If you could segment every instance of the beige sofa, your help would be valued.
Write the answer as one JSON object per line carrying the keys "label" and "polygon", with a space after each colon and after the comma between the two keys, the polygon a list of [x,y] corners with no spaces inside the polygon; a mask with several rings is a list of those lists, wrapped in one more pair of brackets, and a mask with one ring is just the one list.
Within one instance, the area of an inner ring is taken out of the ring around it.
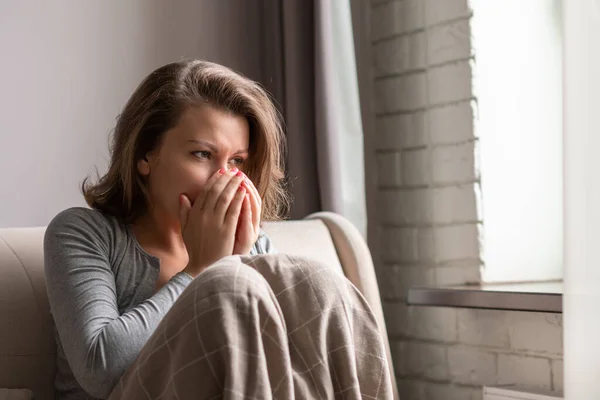
{"label": "beige sofa", "polygon": [[[52,322],[47,299],[43,271],[43,237],[45,228],[0,228],[0,388],[28,388],[34,392],[36,400],[48,400],[53,398],[53,382],[55,371],[55,345],[53,337]],[[363,294],[373,309],[379,321],[386,345],[388,344],[377,283],[370,253],[364,240],[354,226],[337,214],[322,212],[310,216],[303,220],[271,223],[265,225],[265,230],[271,237],[275,246],[282,252],[307,256],[324,261],[334,268],[342,270]],[[387,345],[388,357],[393,376],[393,369]]]}

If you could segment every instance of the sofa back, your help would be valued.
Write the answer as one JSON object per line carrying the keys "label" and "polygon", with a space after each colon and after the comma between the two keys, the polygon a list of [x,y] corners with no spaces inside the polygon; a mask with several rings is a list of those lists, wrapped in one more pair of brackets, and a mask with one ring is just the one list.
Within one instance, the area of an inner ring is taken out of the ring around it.
{"label": "sofa back", "polygon": [[53,398],[53,384],[55,372],[55,346],[52,320],[49,309],[44,278],[42,245],[45,228],[18,228],[14,229],[0,229],[0,388],[28,388],[34,392],[36,400],[49,400]]}
{"label": "sofa back", "polygon": [[[54,398],[55,356],[56,352],[52,321],[46,291],[43,263],[43,245],[44,227],[29,228],[0,228],[0,388],[24,388],[32,390],[36,400],[50,400]],[[364,295],[378,319],[385,342],[393,380],[394,375],[378,289],[371,256],[365,242],[356,229],[344,218],[334,213],[320,212],[301,220],[266,223],[264,229],[280,252],[309,257],[320,261],[344,273]]]}
{"label": "sofa back", "polygon": [[[37,400],[52,399],[54,395],[55,357],[56,351],[53,332],[53,325],[46,292],[43,265],[43,238],[45,231],[44,227],[34,228],[0,228],[0,388],[27,388],[33,391]],[[303,220],[271,223],[265,224],[265,229],[271,237],[276,248],[283,252],[303,255],[322,260],[337,269],[342,270],[328,228],[319,220]]]}

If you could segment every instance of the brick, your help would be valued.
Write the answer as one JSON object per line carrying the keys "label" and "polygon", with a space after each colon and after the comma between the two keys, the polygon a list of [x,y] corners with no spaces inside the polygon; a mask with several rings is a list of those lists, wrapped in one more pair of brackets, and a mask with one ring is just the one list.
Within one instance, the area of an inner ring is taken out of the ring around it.
{"label": "brick", "polygon": [[471,11],[468,5],[468,0],[425,0],[425,22],[427,26],[429,26],[460,18],[467,18],[471,15]]}
{"label": "brick", "polygon": [[404,76],[382,79],[375,82],[375,113],[386,113],[402,111],[407,112],[417,110],[425,107],[427,94],[426,73],[422,72]]}
{"label": "brick", "polygon": [[427,77],[428,79],[428,96],[429,104],[434,105],[467,100],[472,98],[472,80],[471,67],[469,61],[462,61],[455,63],[449,64],[429,69]]}
{"label": "brick", "polygon": [[431,307],[409,307],[409,314],[410,324],[409,331],[410,335],[417,338],[429,340],[435,340],[445,342],[456,342],[458,337],[456,327],[456,310],[451,308]]}
{"label": "brick", "polygon": [[412,379],[397,379],[398,392],[400,399],[421,400],[428,400],[424,396],[424,387],[425,383]]}
{"label": "brick", "polygon": [[395,300],[405,300],[407,295],[408,290],[412,287],[422,287],[426,286],[430,287],[435,285],[435,269],[431,268],[424,268],[420,266],[415,267],[407,266],[402,266],[388,265],[382,275],[386,278],[379,282],[379,288],[381,297],[386,299]]}
{"label": "brick", "polygon": [[402,153],[402,181],[403,185],[411,186],[418,185],[427,185],[430,181],[430,151],[427,149],[414,150],[406,151]]}
{"label": "brick", "polygon": [[401,1],[394,1],[373,6],[371,12],[371,40],[377,41],[421,29],[424,27],[424,7],[419,0],[405,0]]}
{"label": "brick", "polygon": [[396,37],[376,44],[373,47],[374,73],[376,77],[392,74],[397,74],[409,71],[423,70],[426,66],[426,36],[424,32],[418,32],[413,34]]}
{"label": "brick", "polygon": [[394,227],[387,227],[383,226],[380,231],[380,243],[381,258],[385,261],[392,262],[422,264],[431,264],[435,261],[433,249],[433,236],[434,230],[430,228],[414,228],[408,227],[404,228]]}
{"label": "brick", "polygon": [[376,154],[377,172],[378,181],[379,185],[394,185],[398,186],[402,184],[401,163],[401,154],[398,152],[391,153]]}
{"label": "brick", "polygon": [[550,360],[542,358],[537,358],[524,356],[514,355],[498,354],[498,378],[497,383],[500,385],[511,384],[527,386],[534,388],[551,389],[551,377]]}
{"label": "brick", "polygon": [[466,101],[460,103],[432,109],[427,112],[426,118],[428,129],[432,144],[436,145],[441,144],[452,144],[472,140],[474,136],[473,109],[470,101]]}
{"label": "brick", "polygon": [[515,312],[509,314],[507,321],[509,328],[510,345],[512,349],[521,350],[535,351],[554,354],[562,354],[563,350],[563,340],[562,315],[547,314],[539,313],[521,313]]}
{"label": "brick", "polygon": [[380,116],[375,119],[375,146],[377,150],[399,150],[403,149],[403,143],[404,139],[400,129],[401,118],[405,115],[392,115]]}
{"label": "brick", "polygon": [[472,57],[470,34],[470,27],[469,20],[465,19],[446,25],[441,25],[433,27],[427,30],[427,64],[432,65],[454,61],[463,60]]}
{"label": "brick", "polygon": [[461,225],[455,225],[440,227],[436,228],[434,237],[436,262],[445,262],[455,260],[478,260],[480,257],[479,233],[478,224],[463,224]]}
{"label": "brick", "polygon": [[476,199],[475,192],[475,185],[460,185],[448,187],[436,188],[432,190],[432,217],[435,223],[457,223],[472,222],[478,220]]}
{"label": "brick", "polygon": [[394,302],[383,300],[382,303],[382,307],[388,335],[391,337],[398,336],[408,336],[410,332],[410,311],[408,306],[403,302]]}
{"label": "brick", "polygon": [[404,0],[403,3],[402,18],[403,16],[403,24],[406,28],[406,31],[412,31],[424,28],[425,24],[424,17],[425,8],[422,0]]}
{"label": "brick", "polygon": [[382,259],[385,261],[406,262],[409,263],[418,261],[417,236],[417,228],[408,228],[384,227],[381,231],[382,237],[380,238],[382,254]]}
{"label": "brick", "polygon": [[402,17],[403,6],[401,1],[393,1],[375,5],[371,8],[371,40],[375,41],[384,38],[400,34],[404,32]]}
{"label": "brick", "polygon": [[402,342],[395,344],[401,347],[397,350],[401,356],[396,359],[400,362],[395,364],[395,372],[401,376],[408,376],[436,380],[446,380],[448,377],[448,365],[446,355],[446,347],[438,344],[423,343],[415,341],[409,342]]}
{"label": "brick", "polygon": [[434,148],[432,151],[432,179],[434,184],[442,184],[458,182],[474,182],[478,177],[475,164],[475,142],[468,142],[460,144]]}
{"label": "brick", "polygon": [[375,124],[377,137],[376,142],[377,149],[388,150],[401,150],[426,146],[428,143],[425,124],[425,112],[420,111],[412,113],[381,116],[377,117]]}
{"label": "brick", "polygon": [[418,32],[413,34],[406,37],[406,48],[405,55],[407,59],[407,70],[415,70],[425,68],[427,64],[426,57],[427,38],[425,32]]}
{"label": "brick", "polygon": [[509,337],[507,319],[507,312],[494,310],[480,310],[462,309],[457,311],[458,325],[458,340],[462,343],[475,346],[484,346],[498,348],[509,348]]}
{"label": "brick", "polygon": [[452,381],[456,383],[474,385],[487,385],[495,383],[496,369],[496,355],[492,353],[476,348],[463,346],[457,346],[448,349],[448,366]]}
{"label": "brick", "polygon": [[563,381],[564,379],[563,360],[552,360],[552,380],[553,384],[552,390],[560,390],[560,391],[564,390],[564,385]]}
{"label": "brick", "polygon": [[424,7],[421,0],[405,0],[401,1],[394,1],[373,6],[371,12],[371,39],[375,41],[403,34],[424,28]]}
{"label": "brick", "polygon": [[412,224],[427,223],[431,221],[431,207],[428,205],[431,197],[431,190],[427,189],[414,189],[410,190],[381,190],[378,197],[380,222],[384,223],[399,224]]}
{"label": "brick", "polygon": [[427,138],[425,122],[425,112],[421,111],[402,115],[401,115],[397,122],[399,122],[398,126],[400,130],[401,136],[403,139],[403,149],[419,147],[427,145],[428,141]]}
{"label": "brick", "polygon": [[434,261],[433,244],[433,230],[429,228],[414,228],[382,227],[380,234],[380,238],[382,259],[386,261],[408,263],[424,263]]}
{"label": "brick", "polygon": [[418,228],[417,233],[417,251],[418,259],[419,263],[431,263],[435,260],[434,237],[434,228]]}
{"label": "brick", "polygon": [[[423,397],[428,400],[483,400],[483,392],[481,388],[474,388],[455,386],[449,384],[426,382]],[[411,396],[406,399],[412,400]]]}
{"label": "brick", "polygon": [[475,284],[481,282],[481,266],[478,264],[471,265],[468,264],[464,265],[448,266],[436,267],[436,285],[454,285]]}
{"label": "brick", "polygon": [[386,223],[397,224],[408,223],[411,221],[406,220],[405,209],[406,205],[402,206],[400,205],[398,200],[401,192],[394,190],[380,190],[377,198],[378,208],[378,216],[380,220],[380,223]]}

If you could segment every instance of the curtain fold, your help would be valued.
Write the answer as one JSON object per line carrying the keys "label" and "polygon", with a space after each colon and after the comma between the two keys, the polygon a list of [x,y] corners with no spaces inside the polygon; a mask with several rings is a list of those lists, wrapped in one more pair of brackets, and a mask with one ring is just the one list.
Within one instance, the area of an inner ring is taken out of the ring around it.
{"label": "curtain fold", "polygon": [[318,211],[333,211],[345,216],[357,227],[362,234],[366,235],[366,217],[364,171],[364,150],[351,13],[349,1],[265,0],[263,4],[264,21],[262,28],[264,48],[262,56],[264,73],[263,84],[272,93],[279,105],[285,120],[288,148],[286,159],[291,191],[294,200],[291,211],[291,218],[297,219]]}

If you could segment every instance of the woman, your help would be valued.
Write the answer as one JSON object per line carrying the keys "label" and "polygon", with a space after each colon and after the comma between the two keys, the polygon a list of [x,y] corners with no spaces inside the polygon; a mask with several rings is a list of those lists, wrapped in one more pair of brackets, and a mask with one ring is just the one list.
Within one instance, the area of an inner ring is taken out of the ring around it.
{"label": "woman", "polygon": [[279,115],[264,90],[256,83],[220,65],[194,60],[168,64],[149,74],[132,95],[118,119],[114,134],[109,171],[95,184],[84,182],[83,191],[90,208],[72,208],[59,213],[48,226],[44,242],[45,268],[49,300],[55,324],[58,349],[56,386],[58,399],[109,398],[113,399],[290,398],[331,398],[390,397],[391,389],[385,356],[374,317],[364,299],[346,279],[316,262],[277,254],[260,228],[261,221],[281,218],[288,204],[283,182],[281,151],[283,138]]}

